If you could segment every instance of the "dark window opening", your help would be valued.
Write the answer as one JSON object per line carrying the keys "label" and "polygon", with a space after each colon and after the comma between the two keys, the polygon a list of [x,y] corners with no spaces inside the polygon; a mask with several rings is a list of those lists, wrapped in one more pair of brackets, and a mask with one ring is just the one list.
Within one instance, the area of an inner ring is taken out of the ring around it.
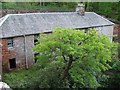
{"label": "dark window opening", "polygon": [[34,44],[35,46],[38,41],[36,38],[34,41]]}
{"label": "dark window opening", "polygon": [[34,44],[35,46],[37,41],[38,42],[37,38],[39,37],[39,34],[35,34],[37,35],[34,35]]}
{"label": "dark window opening", "polygon": [[76,30],[84,30],[86,34],[88,32],[89,28],[76,28]]}
{"label": "dark window opening", "polygon": [[88,32],[88,28],[87,28],[84,29],[86,34]]}
{"label": "dark window opening", "polygon": [[9,59],[10,68],[12,68],[10,69],[16,68],[16,61],[14,57],[13,59]]}
{"label": "dark window opening", "polygon": [[13,38],[9,38],[11,39],[8,39],[8,48],[14,47],[14,45]]}
{"label": "dark window opening", "polygon": [[114,42],[118,42],[119,39],[118,36],[114,36],[113,39]]}
{"label": "dark window opening", "polygon": [[40,53],[36,53],[35,55],[34,53],[34,62],[37,63],[37,57],[36,56]]}

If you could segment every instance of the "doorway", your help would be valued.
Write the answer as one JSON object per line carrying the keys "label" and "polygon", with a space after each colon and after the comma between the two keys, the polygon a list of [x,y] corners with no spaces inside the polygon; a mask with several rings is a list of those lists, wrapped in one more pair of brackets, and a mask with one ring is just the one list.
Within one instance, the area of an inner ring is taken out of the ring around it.
{"label": "doorway", "polygon": [[11,69],[16,68],[16,59],[14,57],[13,59],[9,59],[10,70]]}

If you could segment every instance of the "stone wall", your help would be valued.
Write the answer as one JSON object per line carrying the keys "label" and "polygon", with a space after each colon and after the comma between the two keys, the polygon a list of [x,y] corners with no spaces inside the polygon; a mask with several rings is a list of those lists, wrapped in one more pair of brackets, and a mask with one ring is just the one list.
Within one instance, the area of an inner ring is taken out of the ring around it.
{"label": "stone wall", "polygon": [[[2,46],[3,44],[2,49],[2,58],[3,66],[3,70],[10,70],[9,59],[15,58],[16,60],[16,68],[25,68],[26,66],[26,56],[28,61],[28,66],[31,66],[33,64],[34,60],[34,54],[32,49],[34,46],[34,36],[32,35],[30,36],[26,36],[26,49],[25,46],[24,42],[25,43],[24,41],[25,39],[23,36],[19,37],[17,37],[13,38],[14,42],[14,47],[12,48],[8,48],[7,41],[9,39],[2,39]],[[26,50],[28,52],[25,52],[25,48]]]}
{"label": "stone wall", "polygon": [[107,26],[101,27],[97,27],[98,33],[100,36],[103,34],[109,37],[109,38],[112,43],[113,37],[113,32],[114,26],[113,25],[111,26]]}
{"label": "stone wall", "polygon": [[33,64],[34,60],[34,54],[33,50],[34,44],[34,36],[32,35],[30,36],[26,36],[26,45],[27,53],[28,65],[31,66]]}

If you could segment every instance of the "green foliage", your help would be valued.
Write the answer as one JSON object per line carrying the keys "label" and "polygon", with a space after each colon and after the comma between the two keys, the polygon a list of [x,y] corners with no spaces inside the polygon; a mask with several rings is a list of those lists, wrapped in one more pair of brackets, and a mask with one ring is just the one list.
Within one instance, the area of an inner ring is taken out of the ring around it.
{"label": "green foliage", "polygon": [[[116,55],[116,60],[114,60],[114,62],[112,64],[112,69],[113,73],[112,71],[113,75],[110,75],[109,79],[108,77],[108,83],[109,81],[108,87],[120,88],[120,57],[118,56],[117,57]],[[118,52],[119,49],[120,51],[120,44],[118,44],[118,49],[117,52],[116,50],[117,55],[118,55],[120,54],[119,50]]]}
{"label": "green foliage", "polygon": [[2,8],[6,9],[7,8],[12,9],[10,8],[16,7],[16,4],[14,3],[8,2],[10,3],[2,3]]}
{"label": "green foliage", "polygon": [[38,81],[34,82],[35,83],[39,85],[36,85],[40,87],[38,88],[57,88],[55,87],[60,88],[69,88],[69,81],[67,79],[63,79],[63,72],[64,68],[63,70],[64,66],[64,63],[62,63],[58,61],[53,61],[55,62],[51,62],[48,66],[41,70],[38,77],[37,76],[38,79],[35,78],[37,77],[33,78]]}
{"label": "green foliage", "polygon": [[[95,88],[100,86],[101,87],[107,87],[111,85],[109,84],[115,84],[111,81],[116,79],[115,83],[117,87],[119,84],[118,80],[120,79],[118,74],[114,77],[105,76],[102,72],[108,70],[110,67],[108,63],[109,62],[111,61],[111,56],[116,50],[115,45],[109,41],[109,40],[106,36],[102,35],[103,36],[99,37],[95,29],[91,29],[86,33],[82,30],[78,30],[66,28],[56,28],[56,29],[53,33],[48,35],[44,34],[40,34],[40,37],[38,38],[38,42],[35,48],[33,49],[37,52],[39,52],[39,55],[35,58],[39,59],[37,63],[33,65],[33,67],[27,70],[19,70],[9,73],[7,73],[3,74],[3,81],[7,83],[12,88],[25,88],[29,90],[31,88],[79,88],[77,87],[83,88],[87,87],[88,88]],[[114,67],[115,68],[119,66],[119,64],[117,63],[113,64],[110,65]],[[113,62],[115,62],[115,55],[114,54],[114,58]]]}
{"label": "green foliage", "polygon": [[120,71],[120,60],[119,60],[114,63],[112,68],[115,70]]}
{"label": "green foliage", "polygon": [[37,64],[36,64],[31,68],[27,70],[19,70],[9,73],[7,73],[3,75],[3,81],[7,83],[9,85],[10,85],[11,88],[24,88],[30,90],[28,89],[35,88],[57,88],[55,87],[62,88],[69,88],[69,81],[67,79],[63,80],[63,76],[62,75],[64,63],[63,63],[56,61],[51,63],[46,67],[45,68],[41,68],[41,66]]}
{"label": "green foliage", "polygon": [[119,15],[120,17],[119,7],[120,9],[120,2],[93,2],[95,3],[90,3],[90,7],[93,8],[89,10],[92,11],[93,11],[99,14],[106,16],[107,18],[111,18],[116,20],[120,20]]}
{"label": "green foliage", "polygon": [[103,76],[105,77],[102,77],[100,81],[101,87],[108,88],[120,88],[120,67],[119,69],[120,65],[120,61],[117,61],[113,63],[113,66],[111,70],[107,72],[109,73],[106,75]]}
{"label": "green foliage", "polygon": [[4,73],[3,76],[3,81],[7,83],[11,88],[28,88],[32,86],[30,86],[33,81],[31,80],[33,77],[37,77],[38,73],[38,70],[36,66],[32,66],[35,67],[28,70],[17,70],[10,73]]}
{"label": "green foliage", "polygon": [[[118,56],[118,51],[119,49],[118,48],[120,48],[120,47],[117,48],[114,48],[114,50],[112,50],[114,54],[113,55],[111,64],[110,64],[112,68],[106,72],[105,71],[106,75],[103,76],[105,77],[102,77],[100,81],[101,85],[101,87],[110,88],[120,88],[120,58]],[[116,46],[119,45],[120,45],[120,44],[116,44]]]}
{"label": "green foliage", "polygon": [[71,3],[65,2],[67,3],[61,2],[40,2],[42,3],[38,2],[6,2],[2,3],[2,8],[5,9],[13,9],[17,10],[15,9],[20,10],[33,10],[48,11],[71,11],[75,10],[76,3]]}
{"label": "green foliage", "polygon": [[[77,2],[6,2],[2,3],[2,8],[5,9],[15,9],[26,10],[24,9],[29,10],[33,10],[48,11],[75,11],[76,5],[77,7]],[[120,20],[120,2],[84,2],[86,11],[93,11],[97,13],[107,17],[110,18],[117,20]]]}
{"label": "green foliage", "polygon": [[42,66],[43,64],[45,68],[50,63],[55,61],[59,61],[65,64],[65,68],[64,70],[63,77],[71,77],[72,81],[74,82],[74,86],[81,87],[98,87],[99,85],[98,81],[97,80],[98,75],[102,72],[100,71],[105,71],[109,69],[110,67],[108,63],[109,62],[111,61],[111,57],[112,55],[111,50],[113,47],[113,45],[108,38],[104,35],[103,35],[100,37],[98,37],[98,35],[95,29],[92,29],[87,32],[89,33],[85,33],[84,30],[78,30],[67,28],[57,28],[52,34],[48,35],[40,34],[40,36],[38,39],[38,43],[35,47],[34,50],[40,54],[36,57]]}

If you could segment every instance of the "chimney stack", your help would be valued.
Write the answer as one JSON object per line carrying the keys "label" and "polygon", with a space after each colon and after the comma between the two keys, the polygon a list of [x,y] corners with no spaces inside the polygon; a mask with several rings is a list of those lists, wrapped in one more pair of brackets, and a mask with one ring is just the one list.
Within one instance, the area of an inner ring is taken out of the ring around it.
{"label": "chimney stack", "polygon": [[85,5],[82,3],[78,4],[78,6],[76,8],[76,10],[77,14],[81,14],[79,15],[84,16],[85,12]]}

